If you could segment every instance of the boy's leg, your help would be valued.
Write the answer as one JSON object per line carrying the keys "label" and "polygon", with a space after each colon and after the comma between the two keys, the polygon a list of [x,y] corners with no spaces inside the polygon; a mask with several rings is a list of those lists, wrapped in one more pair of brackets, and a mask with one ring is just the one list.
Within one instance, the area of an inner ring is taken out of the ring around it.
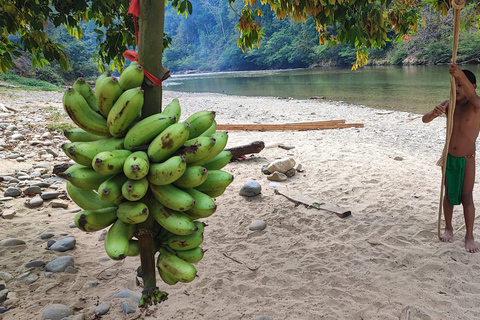
{"label": "boy's leg", "polygon": [[443,201],[443,208],[445,223],[445,229],[443,234],[441,235],[440,240],[444,242],[452,242],[453,240],[453,229],[452,222],[453,210],[454,206],[450,205],[450,202],[448,198],[448,189],[446,181],[445,182],[445,193]]}
{"label": "boy's leg", "polygon": [[475,158],[466,158],[465,171],[465,175],[464,182],[462,190],[462,201],[464,213],[465,223],[466,228],[465,243],[466,250],[472,253],[480,251],[478,247],[474,241],[473,231],[475,215],[475,209],[473,199],[473,190],[475,178]]}

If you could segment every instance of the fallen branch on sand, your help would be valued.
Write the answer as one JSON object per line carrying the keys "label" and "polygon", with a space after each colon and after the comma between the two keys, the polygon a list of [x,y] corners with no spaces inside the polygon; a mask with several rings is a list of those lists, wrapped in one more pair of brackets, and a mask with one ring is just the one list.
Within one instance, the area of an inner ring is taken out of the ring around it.
{"label": "fallen branch on sand", "polygon": [[341,218],[345,218],[351,215],[351,211],[345,211],[341,212],[336,210],[330,209],[325,207],[325,203],[311,202],[311,203],[297,199],[295,199],[282,193],[277,189],[275,189],[273,193],[284,196],[286,198],[291,201],[295,204],[295,207],[299,206],[300,204],[306,206],[304,207],[309,208],[313,207],[319,210],[323,210],[334,213],[339,217]]}
{"label": "fallen branch on sand", "polygon": [[232,153],[232,157],[233,159],[238,158],[244,155],[249,154],[257,153],[263,150],[265,146],[264,142],[262,141],[254,141],[249,144],[236,147],[228,148],[224,150],[229,151]]}
{"label": "fallen branch on sand", "polygon": [[364,125],[360,123],[346,124],[344,120],[330,120],[326,121],[307,122],[297,123],[273,124],[218,124],[216,128],[219,130],[226,130],[261,131],[286,130],[295,130],[299,131],[306,130],[317,130],[334,129],[338,129],[356,127],[363,127]]}
{"label": "fallen branch on sand", "polygon": [[[242,264],[246,264],[232,257],[225,253],[223,253],[224,256],[232,260],[237,263]],[[259,269],[259,267],[253,268],[247,266],[248,269],[252,271],[255,271]]]}

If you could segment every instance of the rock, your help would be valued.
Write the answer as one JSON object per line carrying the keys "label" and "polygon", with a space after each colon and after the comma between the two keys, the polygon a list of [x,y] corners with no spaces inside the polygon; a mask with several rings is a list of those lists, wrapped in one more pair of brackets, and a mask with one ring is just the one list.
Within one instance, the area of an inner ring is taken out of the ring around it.
{"label": "rock", "polygon": [[26,244],[26,242],[20,239],[16,238],[8,238],[0,241],[0,246],[5,246],[5,247],[9,246],[13,246],[24,245]]}
{"label": "rock", "polygon": [[91,280],[93,281],[89,281],[87,284],[88,286],[93,288],[94,287],[98,286],[99,282],[96,280]]}
{"label": "rock", "polygon": [[45,192],[41,194],[41,198],[44,200],[48,200],[56,198],[63,193],[56,191],[51,191],[49,192]]}
{"label": "rock", "polygon": [[71,307],[61,304],[53,304],[44,308],[41,313],[42,319],[47,320],[47,319],[52,320],[60,320],[69,316],[73,315],[74,311]]}
{"label": "rock", "polygon": [[11,280],[13,279],[13,277],[10,273],[2,271],[0,271],[0,279],[1,279],[7,283]]}
{"label": "rock", "polygon": [[39,276],[35,274],[31,274],[26,278],[26,282],[29,284],[31,284],[38,280]]}
{"label": "rock", "polygon": [[51,250],[59,252],[63,252],[74,249],[76,242],[75,238],[71,237],[69,237],[67,238],[61,239],[57,241],[52,245],[49,248],[49,250]]}
{"label": "rock", "polygon": [[264,164],[266,165],[263,165],[261,169],[262,173],[266,175],[270,175],[272,173],[268,171],[268,168],[269,164]]}
{"label": "rock", "polygon": [[67,209],[68,207],[68,203],[61,201],[57,200],[53,200],[52,202],[51,200],[51,204],[50,202],[52,208],[60,208]]}
{"label": "rock", "polygon": [[106,314],[109,310],[111,306],[111,302],[109,301],[105,301],[101,303],[94,309],[94,314],[97,315],[102,315]]}
{"label": "rock", "polygon": [[133,313],[136,311],[137,307],[137,303],[128,300],[123,302],[122,301],[121,308],[123,314],[128,314]]}
{"label": "rock", "polygon": [[116,295],[115,294],[115,298],[130,298],[134,300],[135,302],[139,302],[141,297],[141,294],[138,293],[130,290],[124,289],[126,290],[123,290]]}
{"label": "rock", "polygon": [[50,232],[45,232],[39,237],[44,240],[45,240],[50,238],[54,236],[54,233]]}
{"label": "rock", "polygon": [[249,230],[253,231],[264,230],[266,227],[266,222],[263,220],[254,220],[251,224],[250,223]]}
{"label": "rock", "polygon": [[10,137],[14,140],[22,141],[26,139],[25,138],[24,135],[17,133],[19,134],[14,134]]}
{"label": "rock", "polygon": [[295,166],[295,160],[291,157],[287,158],[283,158],[272,162],[268,165],[268,171],[272,173],[276,171],[283,173],[284,173]]}
{"label": "rock", "polygon": [[55,258],[46,265],[45,270],[51,272],[63,272],[69,266],[74,266],[74,261],[73,257],[69,256],[61,256],[56,258]]}
{"label": "rock", "polygon": [[4,292],[0,292],[0,303],[1,303],[5,302],[8,296],[8,292],[7,290]]}
{"label": "rock", "polygon": [[293,168],[289,169],[289,170],[285,172],[285,174],[288,178],[292,177],[296,174],[296,170]]}
{"label": "rock", "polygon": [[288,180],[288,177],[283,173],[276,171],[271,174],[273,175],[267,176],[267,178],[268,180],[273,181],[284,181]]}
{"label": "rock", "polygon": [[66,268],[64,272],[66,273],[73,274],[79,273],[78,272],[78,270],[76,268],[69,266],[67,267]]}
{"label": "rock", "polygon": [[4,211],[3,211],[1,215],[4,219],[13,219],[16,214],[16,211],[12,209],[8,209]]}
{"label": "rock", "polygon": [[37,207],[41,206],[44,202],[44,200],[39,196],[35,196],[27,201],[29,207]]}
{"label": "rock", "polygon": [[47,248],[49,248],[58,240],[54,239],[49,239],[47,242]]}
{"label": "rock", "polygon": [[16,187],[10,187],[6,189],[4,193],[4,197],[17,197],[21,195],[22,194],[22,190],[20,188]]}
{"label": "rock", "polygon": [[25,263],[25,268],[34,268],[46,266],[44,265],[46,264],[42,261],[32,261],[30,262],[26,264]]}
{"label": "rock", "polygon": [[28,194],[40,194],[42,190],[41,189],[40,187],[36,186],[29,186],[31,187],[27,187],[27,188],[23,190],[24,194],[30,195]]}
{"label": "rock", "polygon": [[249,197],[253,197],[259,195],[261,192],[261,186],[257,181],[253,180],[249,180],[244,184],[240,190],[239,194],[242,196]]}

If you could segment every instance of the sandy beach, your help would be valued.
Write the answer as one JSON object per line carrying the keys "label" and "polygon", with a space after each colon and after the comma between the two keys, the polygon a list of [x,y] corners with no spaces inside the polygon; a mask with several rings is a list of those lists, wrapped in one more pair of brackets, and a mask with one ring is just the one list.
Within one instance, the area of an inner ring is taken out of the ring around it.
{"label": "sandy beach", "polygon": [[[46,306],[59,303],[74,308],[70,319],[109,319],[230,320],[281,319],[304,320],[331,319],[417,319],[448,320],[480,318],[480,279],[477,273],[480,269],[480,254],[465,253],[463,228],[455,236],[454,243],[442,243],[437,236],[438,203],[440,198],[441,170],[436,164],[445,142],[445,117],[439,118],[428,124],[422,124],[421,115],[403,112],[393,112],[339,102],[314,99],[302,100],[185,93],[164,91],[164,103],[178,97],[183,111],[181,120],[200,110],[214,110],[218,124],[273,124],[344,119],[346,123],[363,123],[363,128],[299,131],[229,131],[228,148],[263,140],[266,147],[260,152],[230,163],[224,169],[236,177],[224,194],[216,199],[218,206],[216,214],[203,220],[207,225],[202,248],[207,251],[203,260],[196,264],[198,276],[192,283],[169,286],[158,279],[160,289],[169,292],[169,299],[158,305],[126,315],[121,312],[120,304],[126,299],[114,297],[125,288],[139,294],[143,288],[136,286],[135,270],[140,264],[139,257],[131,257],[119,262],[108,259],[100,239],[101,232],[87,233],[71,227],[76,206],[71,200],[67,209],[52,208],[47,202],[39,208],[25,207],[26,195],[4,202],[3,210],[10,208],[17,212],[13,219],[0,219],[0,239],[17,238],[24,240],[25,245],[0,247],[0,270],[14,276],[10,281],[0,280],[8,292],[8,299],[0,304],[8,310],[0,316],[4,320],[42,319],[42,311]],[[6,90],[0,92],[0,103],[25,112],[37,112],[35,117],[41,117],[41,111],[53,106],[61,110],[61,93],[50,93],[34,98]],[[289,156],[304,169],[284,182],[271,182],[262,171],[262,166]],[[27,269],[25,263],[40,260],[47,262],[60,255],[72,255],[77,273],[56,273],[47,277],[43,267]],[[351,216],[343,219],[331,212],[299,206],[274,192],[275,188],[286,194],[338,206],[352,212]],[[13,151],[6,147],[1,153],[0,175],[12,174],[17,170],[28,170],[40,159],[36,154],[22,163],[5,157]],[[47,231],[55,234],[55,238],[75,237],[76,249],[62,253],[46,250],[46,241],[39,236]],[[248,180],[256,180],[262,187],[261,195],[253,197],[240,196],[239,191]],[[59,152],[50,165],[69,162],[60,150],[61,140],[49,147]],[[103,316],[95,318],[94,309],[105,300],[111,302],[110,310]],[[251,231],[248,225],[259,218],[268,224],[263,231]],[[464,225],[461,206],[454,209],[454,228]],[[28,270],[39,277],[31,284],[16,278]],[[480,222],[476,221],[474,234],[479,242]],[[474,194],[475,204],[479,202],[477,177]],[[99,283],[93,287],[88,285],[92,280]],[[59,184],[59,190],[65,190],[65,185]]]}

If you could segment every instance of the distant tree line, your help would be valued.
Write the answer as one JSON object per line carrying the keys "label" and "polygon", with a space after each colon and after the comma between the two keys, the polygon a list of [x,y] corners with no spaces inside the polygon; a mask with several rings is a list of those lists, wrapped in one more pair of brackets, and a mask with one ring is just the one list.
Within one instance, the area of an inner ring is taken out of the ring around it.
{"label": "distant tree line", "polygon": [[[265,15],[260,18],[265,34],[260,47],[244,52],[236,45],[239,33],[235,27],[238,22],[238,15],[243,5],[242,1],[236,1],[231,8],[227,0],[191,0],[194,12],[186,18],[167,7],[165,18],[165,31],[172,40],[163,56],[163,64],[174,73],[301,68],[324,66],[351,66],[356,60],[356,48],[348,45],[338,45],[334,47],[319,45],[318,33],[312,20],[308,20],[304,23],[295,23],[289,20],[280,20],[268,9],[263,10]],[[450,62],[452,54],[452,42],[453,14],[442,17],[439,12],[426,8],[422,15],[426,24],[420,27],[419,32],[406,38],[401,42],[394,42],[395,34],[389,34],[390,41],[386,47],[370,50],[369,64],[401,65],[408,64],[436,64]],[[62,28],[48,30],[50,35],[63,44],[72,63],[72,70],[64,73],[54,62],[42,69],[32,69],[27,57],[22,57],[16,60],[17,68],[11,71],[23,76],[33,77],[58,85],[71,84],[77,77],[82,76],[93,80],[99,73],[94,58],[97,34],[93,23],[87,23],[82,26],[84,35],[81,41],[74,39]],[[457,62],[480,62],[480,32],[476,27],[461,32],[458,49]]]}

